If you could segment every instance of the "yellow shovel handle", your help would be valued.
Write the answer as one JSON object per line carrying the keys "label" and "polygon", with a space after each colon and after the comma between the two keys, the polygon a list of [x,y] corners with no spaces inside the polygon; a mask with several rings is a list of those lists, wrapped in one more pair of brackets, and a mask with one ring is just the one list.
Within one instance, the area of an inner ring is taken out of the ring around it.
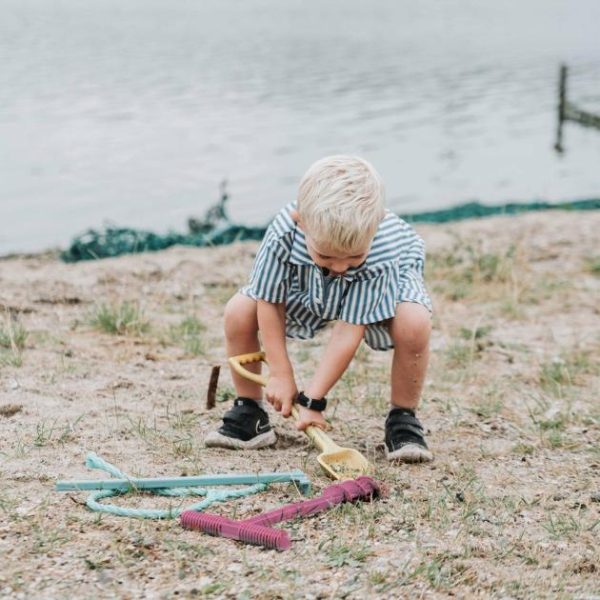
{"label": "yellow shovel handle", "polygon": [[266,362],[266,357],[265,352],[260,352],[249,353],[231,357],[227,360],[232,368],[241,376],[262,386],[267,386],[267,377],[260,374],[254,373],[244,368],[242,365],[252,363],[264,361]]}
{"label": "yellow shovel handle", "polygon": [[[228,360],[230,365],[240,376],[266,387],[267,381],[267,377],[260,374],[254,373],[246,369],[241,365],[258,362],[266,361],[266,356],[264,352],[256,352],[230,357]],[[308,426],[305,430],[306,434],[316,446],[323,452],[335,452],[342,449],[321,429],[314,426]],[[297,408],[292,404],[292,416],[298,421],[299,415]]]}

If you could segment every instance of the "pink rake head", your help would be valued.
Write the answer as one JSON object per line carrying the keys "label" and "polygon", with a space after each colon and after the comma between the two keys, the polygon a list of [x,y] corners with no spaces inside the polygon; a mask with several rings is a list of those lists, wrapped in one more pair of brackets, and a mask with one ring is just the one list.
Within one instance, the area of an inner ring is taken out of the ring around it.
{"label": "pink rake head", "polygon": [[211,535],[223,537],[279,550],[287,549],[292,545],[287,531],[229,519],[220,515],[193,511],[184,511],[181,515],[181,523],[184,528],[198,530]]}
{"label": "pink rake head", "polygon": [[199,530],[209,534],[224,537],[279,550],[288,549],[291,545],[288,533],[283,530],[273,529],[271,525],[297,517],[311,516],[345,502],[370,501],[384,494],[384,489],[380,483],[368,476],[362,476],[354,480],[349,480],[328,486],[319,497],[309,500],[292,503],[241,521],[235,521],[219,515],[189,511],[184,511],[181,516],[181,523],[184,528]]}

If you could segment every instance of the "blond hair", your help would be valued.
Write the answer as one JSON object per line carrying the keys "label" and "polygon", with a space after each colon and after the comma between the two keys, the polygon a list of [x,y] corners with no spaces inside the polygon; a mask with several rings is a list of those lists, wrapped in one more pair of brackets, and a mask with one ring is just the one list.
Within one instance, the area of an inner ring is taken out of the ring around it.
{"label": "blond hair", "polygon": [[329,248],[346,253],[364,249],[372,240],[385,213],[384,199],[385,195],[383,184],[380,177],[372,165],[365,160],[354,156],[336,155],[323,158],[311,165],[300,183],[297,206],[301,224],[306,233],[318,244],[326,244]]}

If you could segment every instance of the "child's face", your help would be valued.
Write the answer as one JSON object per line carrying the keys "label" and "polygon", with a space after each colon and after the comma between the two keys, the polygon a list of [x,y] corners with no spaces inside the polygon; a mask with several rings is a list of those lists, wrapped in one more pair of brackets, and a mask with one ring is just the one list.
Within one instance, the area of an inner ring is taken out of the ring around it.
{"label": "child's face", "polygon": [[349,254],[342,254],[323,243],[317,244],[309,235],[305,233],[306,243],[308,252],[313,261],[320,267],[328,269],[331,276],[336,276],[343,275],[349,268],[360,266],[366,259],[369,250],[370,244],[367,247],[358,249]]}

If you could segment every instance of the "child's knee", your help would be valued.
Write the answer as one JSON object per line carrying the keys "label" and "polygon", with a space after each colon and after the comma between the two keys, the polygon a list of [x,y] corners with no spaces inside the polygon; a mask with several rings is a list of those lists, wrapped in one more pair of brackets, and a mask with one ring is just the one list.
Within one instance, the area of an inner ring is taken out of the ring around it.
{"label": "child's knee", "polygon": [[256,301],[237,292],[227,303],[224,310],[224,323],[225,333],[228,337],[256,331],[258,328],[256,305]]}
{"label": "child's knee", "polygon": [[396,315],[392,321],[391,330],[391,334],[395,345],[417,352],[421,351],[428,346],[432,325],[430,312],[424,307],[416,303],[410,303],[406,302],[398,305]]}

